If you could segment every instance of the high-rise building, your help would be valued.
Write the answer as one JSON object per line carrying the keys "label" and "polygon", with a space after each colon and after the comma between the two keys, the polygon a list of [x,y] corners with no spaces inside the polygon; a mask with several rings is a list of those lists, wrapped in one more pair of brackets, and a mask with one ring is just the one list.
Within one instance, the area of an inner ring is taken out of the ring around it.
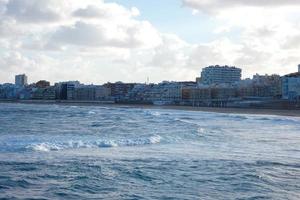
{"label": "high-rise building", "polygon": [[24,74],[19,74],[21,75],[16,75],[15,78],[15,85],[20,86],[22,87],[27,85],[27,76]]}
{"label": "high-rise building", "polygon": [[225,84],[223,83],[231,84],[237,82],[241,80],[241,74],[242,70],[240,68],[225,66],[221,66],[217,65],[215,66],[210,66],[203,69],[201,73],[201,83],[206,85],[217,84]]}

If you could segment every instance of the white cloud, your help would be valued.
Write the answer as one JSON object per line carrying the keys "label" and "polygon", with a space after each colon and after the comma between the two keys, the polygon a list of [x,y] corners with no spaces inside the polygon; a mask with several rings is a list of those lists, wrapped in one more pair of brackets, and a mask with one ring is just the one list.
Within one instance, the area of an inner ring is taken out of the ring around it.
{"label": "white cloud", "polygon": [[0,0],[0,55],[0,65],[1,71],[0,82],[12,80],[15,73],[27,73],[32,81],[36,81],[40,79],[48,79],[52,82],[62,80],[73,80],[77,79],[83,82],[102,83],[108,81],[123,81],[132,82],[137,81],[144,82],[149,75],[151,81],[172,80],[192,80],[199,75],[201,68],[213,64],[235,65],[243,68],[246,77],[257,72],[262,73],[272,73],[277,72],[282,74],[295,71],[300,48],[300,29],[298,7],[290,7],[294,1],[275,1],[271,6],[270,1],[237,1],[205,0],[201,1],[191,0],[183,0],[185,6],[190,7],[193,14],[198,17],[197,13],[202,12],[207,13],[206,17],[219,24],[212,33],[215,39],[202,43],[191,44],[174,34],[161,32],[147,20],[142,20],[136,16],[143,15],[136,7],[128,8],[116,3],[110,3],[100,0]]}
{"label": "white cloud", "polygon": [[183,1],[183,5],[186,6],[190,7],[194,9],[202,11],[207,12],[215,11],[225,9],[231,9],[237,7],[243,7],[247,6],[248,7],[273,7],[271,8],[278,7],[287,6],[300,5],[300,1],[294,0],[181,0]]}
{"label": "white cloud", "polygon": [[30,0],[32,1],[24,0],[9,0],[6,6],[5,14],[10,17],[14,17],[16,20],[28,23],[52,22],[61,19],[63,12],[62,5],[63,7],[63,2],[59,0],[50,0],[52,1],[44,0]]}
{"label": "white cloud", "polygon": [[[38,80],[41,74],[47,74],[49,80],[58,80],[64,77],[67,79],[77,79],[87,82],[92,81],[97,83],[119,78],[121,81],[125,74],[118,75],[120,65],[116,65],[116,60],[121,60],[125,61],[122,67],[130,71],[131,50],[140,51],[147,51],[161,44],[162,40],[159,32],[150,22],[135,19],[140,13],[138,9],[134,7],[128,9],[116,3],[105,3],[100,0],[96,1],[90,0],[85,1],[75,0],[35,0],[31,1],[11,0],[2,0],[0,6],[0,33],[1,37],[0,42],[0,50],[17,52],[23,59],[16,57],[16,60],[21,61],[17,64],[12,64],[13,55],[0,58],[0,67],[7,72],[5,76],[1,77],[1,80],[7,80],[8,74],[12,77],[18,70],[22,70],[22,65],[27,66],[29,60],[35,63],[33,68],[25,67],[23,71],[32,76],[32,80]],[[134,70],[129,78],[134,79]],[[103,79],[101,74],[106,74]],[[112,75],[115,71],[116,76]]]}
{"label": "white cloud", "polygon": [[[255,73],[276,73],[283,74],[295,71],[298,62],[295,58],[299,54],[300,48],[299,31],[300,25],[298,21],[300,17],[299,11],[300,5],[300,1],[288,0],[277,0],[273,1],[265,0],[238,0],[182,0],[184,6],[191,8],[191,12],[197,10],[212,18],[221,25],[215,28],[214,33],[220,37],[225,37],[230,41],[227,46],[236,46],[235,51],[229,51],[225,49],[224,52],[227,52],[225,57],[220,55],[217,56],[218,58],[223,57],[230,63],[242,67],[245,75],[248,76]],[[208,59],[212,62],[214,60]]]}

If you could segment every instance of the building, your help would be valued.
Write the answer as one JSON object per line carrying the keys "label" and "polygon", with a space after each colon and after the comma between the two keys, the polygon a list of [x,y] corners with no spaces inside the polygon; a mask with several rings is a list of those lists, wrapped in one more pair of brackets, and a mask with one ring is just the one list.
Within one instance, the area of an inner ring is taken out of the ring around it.
{"label": "building", "polygon": [[281,78],[280,76],[275,74],[273,75],[261,75],[257,74],[253,76],[253,79],[249,79],[241,81],[237,84],[236,84],[238,92],[238,97],[245,98],[253,97],[258,98],[270,98],[277,99],[281,98],[282,94],[282,87]]}
{"label": "building", "polygon": [[228,85],[223,84],[225,85],[219,85],[211,88],[211,98],[217,100],[228,100],[234,98],[238,97],[237,96],[236,88]]}
{"label": "building", "polygon": [[201,102],[206,101],[211,99],[211,90],[208,86],[205,86],[201,87],[197,87],[183,88],[182,91],[182,98],[184,101],[195,102]]}
{"label": "building", "polygon": [[123,100],[129,96],[129,92],[133,89],[136,84],[137,83],[127,83],[118,82],[114,83],[107,83],[103,85],[105,87],[109,89],[111,93],[111,95],[114,99],[115,100]]}
{"label": "building", "polygon": [[225,66],[221,66],[217,65],[215,66],[210,66],[203,69],[201,73],[201,83],[206,85],[219,84],[224,84],[224,83],[228,84],[232,84],[241,80],[241,74],[242,70],[240,68]]}
{"label": "building", "polygon": [[42,88],[46,88],[50,86],[50,82],[43,80],[38,81],[35,85],[37,86],[35,87]]}
{"label": "building", "polygon": [[37,100],[43,100],[44,93],[45,89],[43,88],[34,88],[32,94],[32,99]]}
{"label": "building", "polygon": [[56,99],[55,88],[54,86],[49,86],[51,87],[48,87],[44,89],[43,98],[45,100],[54,100]]}
{"label": "building", "polygon": [[110,96],[110,89],[102,86],[92,85],[80,85],[76,87],[75,86],[74,95],[74,100],[83,101],[95,101],[104,100],[108,100]]}
{"label": "building", "polygon": [[74,100],[74,95],[75,87],[79,86],[80,84],[80,82],[78,81],[70,81],[66,82],[62,82],[58,83],[55,84],[56,92],[56,99],[65,100]]}
{"label": "building", "polygon": [[56,96],[55,95],[55,87],[53,86],[49,86],[51,87],[43,88],[33,88],[32,91],[32,99],[37,100],[55,100]]}
{"label": "building", "polygon": [[103,86],[96,86],[95,89],[95,100],[109,100],[111,95],[111,93],[110,89]]}
{"label": "building", "polygon": [[19,93],[20,88],[13,84],[8,83],[4,83],[6,84],[0,85],[0,99],[16,99],[17,97],[18,91]]}
{"label": "building", "polygon": [[95,99],[95,89],[96,87],[92,85],[81,85],[75,88],[74,89],[73,100],[86,101],[94,101]]}
{"label": "building", "polygon": [[27,76],[24,74],[19,74],[21,75],[16,75],[15,78],[15,85],[21,87],[23,87],[27,85],[28,84],[27,81]]}
{"label": "building", "polygon": [[181,83],[177,82],[170,82],[164,85],[164,89],[162,95],[162,100],[168,102],[172,103],[176,103],[180,101],[182,98],[182,87],[183,87]]}
{"label": "building", "polygon": [[128,93],[129,98],[131,102],[136,102],[147,103],[147,95],[148,93],[151,89],[153,85],[154,84],[136,84],[132,90]]}
{"label": "building", "polygon": [[67,100],[74,100],[75,98],[75,93],[74,95],[75,91],[75,87],[78,85],[75,83],[69,82],[65,85],[68,85],[66,86],[67,90]]}
{"label": "building", "polygon": [[289,74],[282,77],[282,97],[283,99],[292,100],[299,100],[300,98],[300,72],[296,72],[296,73]]}

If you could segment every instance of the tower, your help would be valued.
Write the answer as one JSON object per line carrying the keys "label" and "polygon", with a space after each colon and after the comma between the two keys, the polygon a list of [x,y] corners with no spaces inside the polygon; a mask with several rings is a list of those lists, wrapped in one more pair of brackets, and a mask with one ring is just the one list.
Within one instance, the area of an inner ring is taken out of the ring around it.
{"label": "tower", "polygon": [[16,75],[15,78],[15,83],[17,86],[21,86],[22,87],[27,85],[27,76],[24,74],[19,74],[21,75]]}

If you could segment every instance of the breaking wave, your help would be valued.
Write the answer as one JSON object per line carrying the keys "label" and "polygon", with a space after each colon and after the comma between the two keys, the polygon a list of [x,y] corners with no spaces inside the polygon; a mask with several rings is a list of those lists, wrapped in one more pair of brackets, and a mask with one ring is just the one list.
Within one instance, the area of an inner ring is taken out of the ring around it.
{"label": "breaking wave", "polygon": [[127,139],[117,140],[108,140],[86,141],[75,141],[71,140],[67,142],[49,142],[37,143],[29,145],[25,148],[27,149],[35,151],[45,152],[62,150],[69,149],[93,148],[110,148],[114,147],[131,146],[141,146],[146,145],[157,144],[161,142],[162,138],[162,137],[158,135],[155,135],[148,138]]}

